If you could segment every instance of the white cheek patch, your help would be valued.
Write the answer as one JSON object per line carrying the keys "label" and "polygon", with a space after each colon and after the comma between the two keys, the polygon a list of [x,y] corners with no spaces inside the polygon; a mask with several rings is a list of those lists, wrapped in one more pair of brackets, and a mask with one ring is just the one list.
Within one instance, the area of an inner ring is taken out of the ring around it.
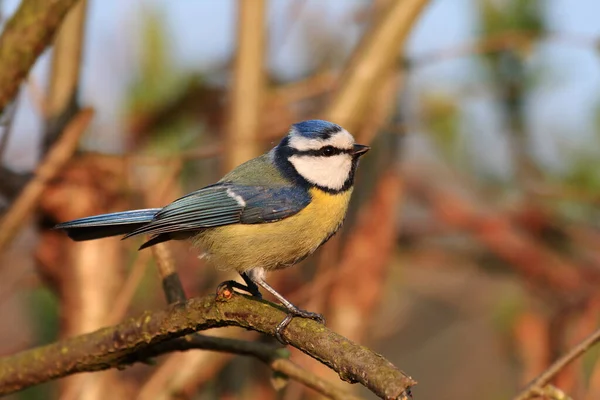
{"label": "white cheek patch", "polygon": [[312,184],[327,188],[334,190],[340,190],[348,178],[350,174],[352,166],[352,157],[348,154],[340,154],[328,157],[322,156],[293,155],[289,159],[297,172],[305,179]]}
{"label": "white cheek patch", "polygon": [[291,135],[289,142],[289,146],[299,151],[318,150],[325,146],[332,146],[339,149],[352,149],[355,141],[352,135],[344,129],[333,134],[332,136],[325,140],[319,139],[311,139],[298,135]]}

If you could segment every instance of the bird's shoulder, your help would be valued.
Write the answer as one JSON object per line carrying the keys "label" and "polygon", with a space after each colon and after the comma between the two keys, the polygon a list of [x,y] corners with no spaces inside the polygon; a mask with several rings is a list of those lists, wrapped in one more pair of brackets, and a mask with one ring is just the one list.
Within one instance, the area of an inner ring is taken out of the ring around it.
{"label": "bird's shoulder", "polygon": [[218,183],[231,182],[235,182],[239,184],[250,186],[293,186],[293,182],[286,178],[283,174],[277,167],[273,161],[270,153],[267,153],[250,160],[240,165],[225,175]]}

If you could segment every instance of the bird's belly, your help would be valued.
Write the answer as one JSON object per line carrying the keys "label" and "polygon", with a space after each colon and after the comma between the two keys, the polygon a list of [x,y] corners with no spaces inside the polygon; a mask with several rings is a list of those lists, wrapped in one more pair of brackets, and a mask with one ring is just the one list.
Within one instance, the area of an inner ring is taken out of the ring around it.
{"label": "bird's belly", "polygon": [[204,250],[207,256],[207,261],[220,269],[233,270],[240,272],[259,267],[269,270],[284,268],[292,265],[314,252],[319,246],[338,230],[344,220],[352,190],[337,194],[330,194],[311,188],[312,202],[298,213],[292,216],[276,222],[261,224],[240,224],[230,225],[209,229],[197,235],[194,239],[195,243]]}

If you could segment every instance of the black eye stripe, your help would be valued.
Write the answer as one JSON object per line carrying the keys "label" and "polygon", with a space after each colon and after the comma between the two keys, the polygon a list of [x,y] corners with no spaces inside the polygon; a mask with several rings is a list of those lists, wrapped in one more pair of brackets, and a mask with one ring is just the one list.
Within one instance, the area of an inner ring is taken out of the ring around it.
{"label": "black eye stripe", "polygon": [[353,153],[353,149],[341,149],[330,146],[326,146],[320,149],[302,150],[298,150],[291,148],[291,154],[301,156],[313,156],[328,157],[337,155],[342,154],[347,154],[351,155]]}

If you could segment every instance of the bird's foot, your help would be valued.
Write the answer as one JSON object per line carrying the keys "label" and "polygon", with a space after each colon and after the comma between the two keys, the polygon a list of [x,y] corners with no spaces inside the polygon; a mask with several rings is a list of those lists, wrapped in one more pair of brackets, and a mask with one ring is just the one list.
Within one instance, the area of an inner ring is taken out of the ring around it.
{"label": "bird's foot", "polygon": [[245,285],[233,280],[229,280],[221,283],[217,286],[216,293],[217,297],[221,297],[230,298],[235,291],[234,288],[259,298],[263,298],[258,292],[258,296],[254,293]]}
{"label": "bird's foot", "polygon": [[298,317],[312,319],[324,325],[325,325],[325,319],[323,315],[318,313],[311,312],[297,308],[293,309],[289,309],[288,315],[278,324],[276,328],[275,335],[278,341],[285,345],[289,344],[288,343],[283,336],[283,332],[292,320],[294,317]]}

